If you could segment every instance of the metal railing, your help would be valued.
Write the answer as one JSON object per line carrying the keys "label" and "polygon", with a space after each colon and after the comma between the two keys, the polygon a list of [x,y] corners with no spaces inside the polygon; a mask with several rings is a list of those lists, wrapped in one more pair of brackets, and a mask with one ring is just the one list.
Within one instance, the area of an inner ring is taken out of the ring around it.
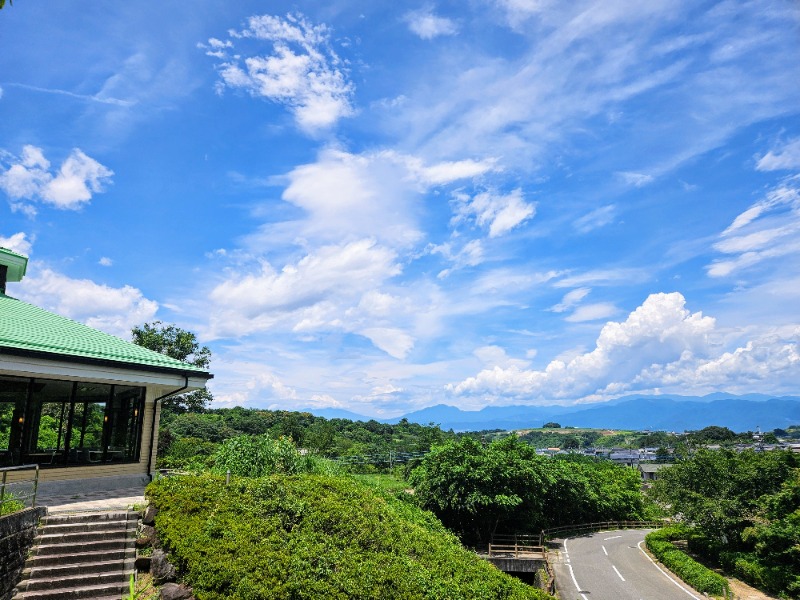
{"label": "metal railing", "polygon": [[659,528],[666,526],[664,522],[656,520],[644,521],[634,521],[625,520],[621,521],[607,521],[579,524],[568,525],[546,529],[542,531],[539,539],[542,546],[545,540],[554,537],[562,537],[566,534],[577,534],[600,531],[620,529]]}
{"label": "metal railing", "polygon": [[[27,501],[30,500],[30,507],[36,507],[36,498],[38,490],[39,474],[39,464],[29,464],[17,466],[0,468],[0,472],[3,476],[0,480],[0,514],[5,513],[4,508],[11,503],[21,503],[24,509],[28,507]],[[10,482],[7,481],[8,473],[12,471],[27,470],[34,470],[33,476],[29,478],[20,479]],[[17,486],[26,486],[33,488],[29,491],[18,491]]]}

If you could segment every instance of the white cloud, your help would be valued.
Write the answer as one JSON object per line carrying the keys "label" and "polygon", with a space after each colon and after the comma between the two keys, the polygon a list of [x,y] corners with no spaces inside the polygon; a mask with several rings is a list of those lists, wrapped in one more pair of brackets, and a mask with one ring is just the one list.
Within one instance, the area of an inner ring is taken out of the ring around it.
{"label": "white cloud", "polygon": [[585,233],[605,226],[612,222],[616,215],[616,206],[612,204],[600,207],[581,217],[574,222],[574,227],[581,233]]}
{"label": "white cloud", "polygon": [[617,172],[617,176],[621,178],[624,183],[638,188],[642,187],[654,181],[654,177],[652,175],[634,172]]}
{"label": "white cloud", "polygon": [[770,151],[759,159],[756,168],[760,171],[789,170],[795,170],[800,169],[800,138],[794,138],[780,145],[775,149]]}
{"label": "white cloud", "polygon": [[105,257],[101,257],[98,262],[101,266],[103,266],[108,267],[113,266],[113,261],[111,258]]}
{"label": "white cloud", "polygon": [[306,330],[342,327],[341,317],[346,309],[356,305],[363,294],[374,291],[383,282],[401,272],[394,252],[369,240],[361,240],[347,244],[326,246],[292,264],[286,264],[279,273],[268,262],[263,262],[257,272],[246,275],[232,274],[229,279],[218,284],[210,293],[210,298],[215,307],[211,320],[212,335],[241,335],[273,328]]}
{"label": "white cloud", "polygon": [[442,280],[455,271],[467,267],[480,265],[484,260],[484,249],[481,240],[470,240],[455,252],[453,249],[453,244],[449,242],[443,244],[430,247],[429,251],[433,254],[439,254],[452,263],[452,266],[439,272],[437,277]]}
{"label": "white cloud", "polygon": [[479,394],[509,396],[525,396],[541,402],[547,400],[575,400],[602,392],[611,386],[627,386],[644,370],[655,364],[668,364],[680,359],[687,351],[695,356],[706,356],[711,350],[709,336],[714,332],[715,320],[700,313],[690,313],[685,307],[685,300],[680,293],[662,294],[652,294],[623,322],[610,322],[603,326],[593,351],[575,356],[568,361],[553,360],[541,371],[521,369],[517,367],[487,369],[457,384],[448,385],[448,389],[456,394]]}
{"label": "white cloud", "polygon": [[800,177],[789,177],[776,188],[767,193],[765,197],[752,205],[745,211],[736,217],[732,224],[720,235],[720,240],[713,245],[717,251],[727,256],[713,261],[706,269],[710,277],[727,277],[739,271],[772,259],[800,253]]}
{"label": "white cloud", "polygon": [[32,251],[32,242],[28,240],[27,235],[23,232],[18,232],[8,237],[0,236],[0,246],[24,256],[29,257]]}
{"label": "white cloud", "polygon": [[615,314],[619,311],[613,303],[595,303],[578,307],[573,313],[564,319],[569,322],[583,322],[607,319]]}
{"label": "white cloud", "polygon": [[591,288],[586,287],[583,287],[572,290],[565,294],[560,303],[557,304],[550,308],[551,311],[559,313],[565,312],[578,304],[591,292]]}
{"label": "white cloud", "polygon": [[34,263],[19,286],[18,297],[35,305],[122,338],[129,339],[132,327],[154,319],[158,308],[158,303],[144,297],[141,291],[131,286],[116,288],[101,284],[85,279],[73,279],[58,273],[38,263]]}
{"label": "white cloud", "polygon": [[[254,96],[264,98],[288,107],[293,113],[299,127],[309,133],[332,126],[340,119],[355,113],[351,103],[354,86],[348,79],[344,63],[332,48],[330,42],[330,30],[324,25],[314,25],[301,15],[288,15],[284,18],[267,15],[250,17],[247,28],[232,35],[237,42],[223,41],[213,38],[209,39],[210,55],[223,59],[219,66],[220,87],[241,88]],[[228,50],[248,39],[271,43],[271,54],[242,57],[239,53],[232,56]]]}
{"label": "white cloud", "polygon": [[54,176],[50,171],[50,163],[45,157],[41,148],[26,144],[21,157],[0,175],[0,188],[13,200],[40,201],[60,209],[77,210],[90,201],[93,194],[104,192],[104,186],[109,183],[113,172],[77,148],[73,149]]}
{"label": "white cloud", "polygon": [[475,222],[480,227],[489,227],[489,237],[493,238],[507,233],[522,223],[535,215],[536,208],[534,203],[525,202],[521,189],[516,189],[508,194],[504,195],[489,191],[483,192],[471,197],[462,193],[456,194],[454,204],[456,215],[453,220],[453,224],[473,218]]}
{"label": "white cloud", "polygon": [[458,28],[455,22],[450,19],[436,15],[429,9],[420,9],[422,10],[412,11],[405,15],[405,19],[409,26],[410,30],[418,36],[423,39],[429,40],[439,36],[454,35],[458,32]]}
{"label": "white cloud", "polygon": [[372,327],[357,332],[370,340],[374,345],[396,359],[404,359],[413,348],[414,344],[414,338],[403,331],[395,328],[383,327]]}

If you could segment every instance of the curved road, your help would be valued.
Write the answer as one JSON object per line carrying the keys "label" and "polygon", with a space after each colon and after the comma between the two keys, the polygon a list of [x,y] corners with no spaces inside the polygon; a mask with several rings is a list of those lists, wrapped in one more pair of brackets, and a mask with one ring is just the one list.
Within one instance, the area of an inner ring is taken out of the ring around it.
{"label": "curved road", "polygon": [[557,589],[562,600],[688,600],[693,599],[702,600],[703,596],[690,588],[651,560],[644,551],[644,536],[651,530],[622,530],[602,532],[561,540],[557,549],[548,551],[554,569]]}

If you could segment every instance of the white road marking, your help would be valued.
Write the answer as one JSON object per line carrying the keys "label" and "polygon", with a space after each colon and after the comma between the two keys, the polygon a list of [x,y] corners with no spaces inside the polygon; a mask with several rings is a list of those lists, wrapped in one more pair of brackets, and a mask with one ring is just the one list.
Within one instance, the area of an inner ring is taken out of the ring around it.
{"label": "white road marking", "polygon": [[576,580],[572,567],[573,566],[568,564],[568,565],[573,582],[578,592],[583,600],[588,600],[586,596],[581,592],[581,589]]}
{"label": "white road marking", "polygon": [[625,580],[616,567],[617,566],[612,565],[612,567],[615,572],[622,581],[625,582]]}
{"label": "white road marking", "polygon": [[604,541],[621,538],[623,536],[619,535],[616,535],[618,536],[615,536],[604,538]]}
{"label": "white road marking", "polygon": [[[578,583],[575,577],[572,565],[570,564],[565,565],[569,568],[572,580],[576,588],[576,590],[580,595],[583,600],[588,600],[585,595],[581,592],[581,588]],[[567,545],[568,538],[565,538],[564,543],[564,550],[566,555],[568,556],[568,552]]]}
{"label": "white road marking", "polygon": [[603,551],[606,556],[608,556],[608,554],[607,550],[604,545],[602,546],[601,546]]}
{"label": "white road marking", "polygon": [[662,569],[653,560],[644,550],[642,546],[643,541],[640,541],[637,546],[647,559],[663,574],[673,583],[682,590],[690,596],[696,600],[702,600],[697,596],[696,596],[679,583],[666,572]]}

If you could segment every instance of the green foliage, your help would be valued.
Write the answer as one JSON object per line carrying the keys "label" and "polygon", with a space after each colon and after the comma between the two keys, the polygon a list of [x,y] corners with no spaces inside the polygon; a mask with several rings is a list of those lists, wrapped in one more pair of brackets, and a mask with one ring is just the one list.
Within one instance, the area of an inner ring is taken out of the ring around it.
{"label": "green foliage", "polygon": [[684,526],[673,526],[652,532],[646,536],[645,540],[648,548],[658,560],[690,586],[700,592],[720,596],[728,593],[728,583],[725,578],[699,563],[674,546],[670,540],[685,539],[689,532]]}
{"label": "green foliage", "polygon": [[10,492],[6,491],[3,496],[2,502],[0,502],[0,516],[10,514],[25,509],[25,504],[19,500]]}
{"label": "green foliage", "polygon": [[379,493],[350,478],[305,474],[289,476],[279,475],[261,479],[235,478],[227,488],[222,478],[211,475],[161,479],[147,487],[147,496],[159,510],[155,527],[185,581],[191,585],[198,600],[231,600],[348,598],[417,599],[544,599],[550,596],[509,577],[461,547],[431,514]]}
{"label": "green foliage", "polygon": [[543,528],[601,520],[641,519],[644,515],[644,502],[640,491],[641,479],[635,470],[604,461],[598,461],[578,455],[552,459],[536,455],[535,450],[512,436],[493,443],[485,447],[475,440],[466,438],[436,447],[412,473],[410,479],[421,505],[435,513],[447,527],[459,534],[467,544],[485,543],[495,531],[538,532]]}
{"label": "green foliage", "polygon": [[[184,330],[173,325],[166,325],[159,321],[146,323],[140,327],[136,326],[131,329],[133,343],[168,356],[176,360],[205,369],[209,368],[211,356],[211,350],[206,346],[200,346],[194,333]],[[213,398],[208,390],[199,390],[178,396],[169,397],[162,402],[162,410],[175,412],[196,411],[203,411]]]}
{"label": "green foliage", "polygon": [[219,446],[218,444],[193,437],[186,437],[177,440],[169,446],[169,450],[165,456],[159,458],[158,463],[158,468],[200,470],[209,467],[213,465],[213,456],[216,452]]}
{"label": "green foliage", "polygon": [[542,427],[542,428],[547,429],[560,429],[561,427],[560,423],[554,422],[546,422]]}
{"label": "green foliage", "polygon": [[790,452],[780,451],[756,452],[749,450],[743,452],[699,450],[695,454],[660,472],[660,478],[653,487],[654,495],[695,526],[690,546],[693,551],[713,561],[718,560],[725,569],[754,585],[795,597],[800,596],[800,457]]}
{"label": "green foliage", "polygon": [[239,436],[225,440],[211,457],[212,471],[218,474],[226,474],[229,470],[233,476],[260,477],[276,474],[315,473],[334,474],[338,473],[338,467],[330,461],[299,452],[291,439],[284,437],[273,439],[267,434],[256,436]]}

